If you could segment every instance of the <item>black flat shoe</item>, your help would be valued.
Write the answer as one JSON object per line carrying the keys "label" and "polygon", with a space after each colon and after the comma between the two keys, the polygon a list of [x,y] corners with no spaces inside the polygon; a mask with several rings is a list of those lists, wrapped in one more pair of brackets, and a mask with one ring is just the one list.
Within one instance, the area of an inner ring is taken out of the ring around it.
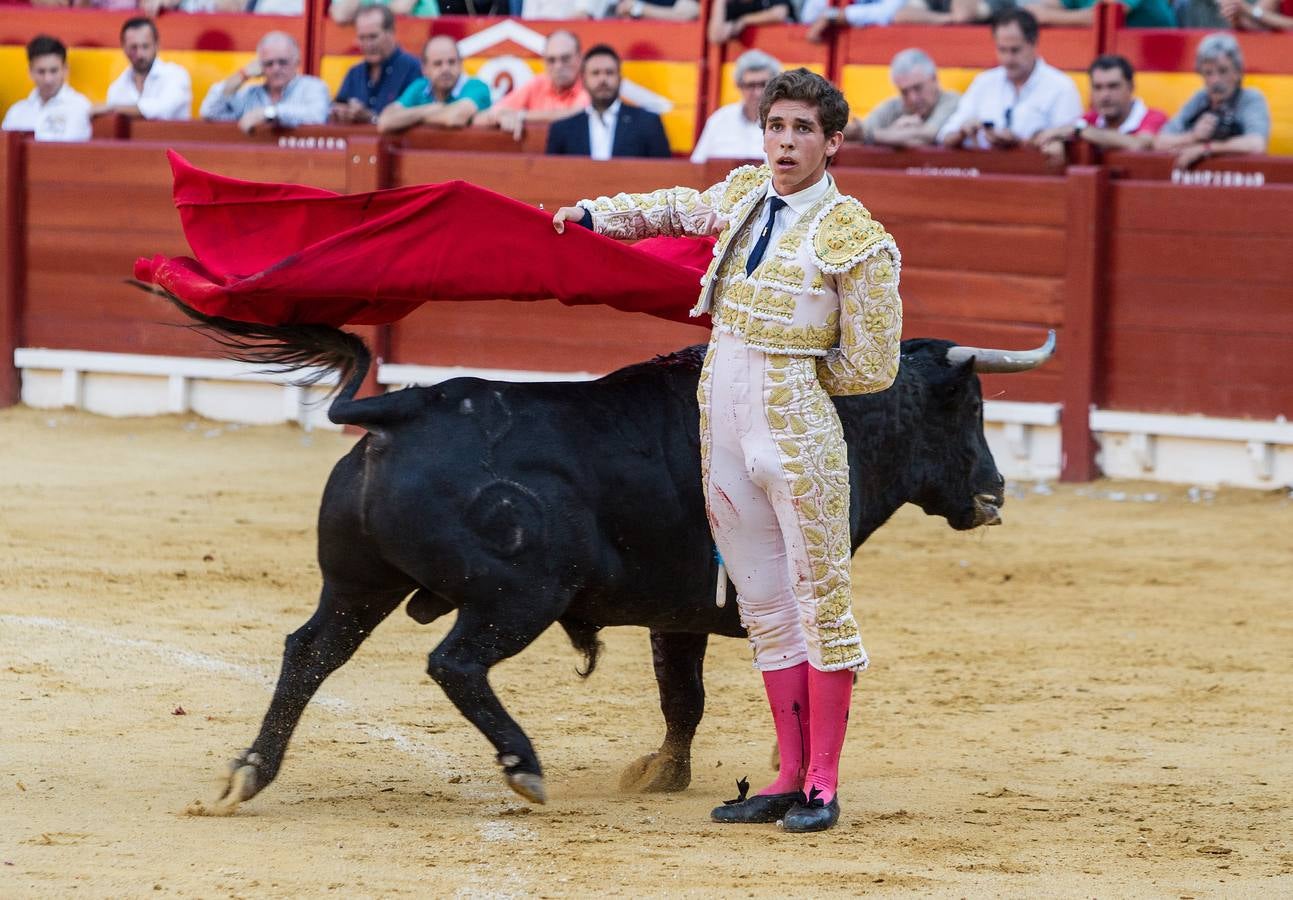
{"label": "black flat shoe", "polygon": [[728,801],[711,811],[711,819],[715,822],[727,824],[761,824],[774,823],[783,817],[803,796],[801,792],[795,792],[747,797],[748,783],[747,779],[741,779],[737,784],[740,794],[737,799]]}
{"label": "black flat shoe", "polygon": [[795,805],[787,811],[782,819],[782,827],[784,831],[792,833],[803,833],[823,831],[831,828],[839,821],[840,809],[837,794],[830,802],[824,804],[818,797],[808,800],[801,792]]}

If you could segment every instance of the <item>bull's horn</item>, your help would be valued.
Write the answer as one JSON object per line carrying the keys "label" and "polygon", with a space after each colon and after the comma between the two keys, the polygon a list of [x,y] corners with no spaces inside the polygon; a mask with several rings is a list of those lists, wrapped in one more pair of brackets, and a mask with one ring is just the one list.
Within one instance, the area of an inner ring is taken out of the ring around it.
{"label": "bull's horn", "polygon": [[945,356],[949,364],[962,364],[973,357],[974,371],[979,374],[998,373],[1011,373],[1025,371],[1038,367],[1051,358],[1056,346],[1056,332],[1051,328],[1043,345],[1033,350],[1016,351],[965,346],[955,346],[948,349]]}

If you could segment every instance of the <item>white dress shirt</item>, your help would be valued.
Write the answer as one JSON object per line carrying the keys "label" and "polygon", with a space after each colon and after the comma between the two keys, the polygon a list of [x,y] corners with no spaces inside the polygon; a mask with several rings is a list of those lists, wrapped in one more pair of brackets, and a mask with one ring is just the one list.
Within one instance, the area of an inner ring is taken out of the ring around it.
{"label": "white dress shirt", "polygon": [[107,93],[107,103],[112,106],[137,106],[144,119],[177,120],[191,119],[192,96],[191,77],[181,65],[156,59],[145,78],[142,91],[136,88],[133,69],[129,67],[110,84]]}
{"label": "white dress shirt", "polygon": [[616,125],[622,102],[617,98],[605,112],[599,113],[591,106],[587,108],[589,127],[590,156],[594,160],[611,160]]}
{"label": "white dress shirt", "polygon": [[[1065,73],[1047,64],[1039,57],[1029,78],[1019,90],[1008,79],[1004,68],[996,67],[985,71],[976,76],[951,116],[939,132],[939,141],[972,119],[985,123],[990,122],[997,128],[1007,128],[1023,141],[1043,130],[1072,123],[1084,113],[1076,85]],[[983,133],[971,137],[968,146],[991,147]]]}
{"label": "white dress shirt", "polygon": [[710,159],[763,160],[765,155],[763,148],[763,132],[757,121],[752,122],[745,118],[741,101],[718,108],[708,119],[690,158],[692,163],[702,163]]}
{"label": "white dress shirt", "polygon": [[768,200],[773,196],[779,196],[788,206],[778,214],[771,230],[764,258],[777,247],[777,242],[783,234],[797,223],[801,216],[825,196],[833,182],[828,172],[814,185],[792,194],[780,196],[770,181],[757,218],[752,225],[756,238],[767,218]]}
{"label": "white dress shirt", "polygon": [[38,89],[33,89],[28,97],[13,104],[8,111],[0,127],[7,131],[32,131],[38,141],[85,141],[91,138],[90,112],[92,105],[88,99],[65,83],[61,89],[45,103],[41,102]]}

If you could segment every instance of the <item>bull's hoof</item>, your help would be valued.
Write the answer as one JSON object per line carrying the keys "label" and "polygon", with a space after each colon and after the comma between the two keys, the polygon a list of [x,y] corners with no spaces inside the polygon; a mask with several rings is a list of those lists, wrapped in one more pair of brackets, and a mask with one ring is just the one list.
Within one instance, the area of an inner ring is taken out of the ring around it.
{"label": "bull's hoof", "polygon": [[260,770],[262,762],[261,755],[248,749],[243,751],[233,760],[226,765],[224,790],[211,807],[204,807],[200,814],[222,816],[232,815],[241,803],[254,797],[263,785]]}
{"label": "bull's hoof", "polygon": [[507,784],[517,793],[528,801],[539,804],[546,804],[546,791],[543,778],[536,774],[525,772],[506,773]]}
{"label": "bull's hoof", "polygon": [[620,791],[634,793],[665,792],[675,792],[684,790],[690,785],[691,773],[689,759],[666,755],[660,752],[655,752],[643,756],[626,767],[620,778]]}

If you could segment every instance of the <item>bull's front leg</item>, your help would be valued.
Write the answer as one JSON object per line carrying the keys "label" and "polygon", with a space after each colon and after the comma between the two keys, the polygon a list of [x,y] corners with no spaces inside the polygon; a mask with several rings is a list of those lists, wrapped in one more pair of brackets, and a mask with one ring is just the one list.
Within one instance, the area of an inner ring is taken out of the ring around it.
{"label": "bull's front leg", "polygon": [[621,776],[620,789],[635,792],[670,792],[686,790],[691,781],[691,746],[704,710],[703,664],[708,635],[653,631],[651,635],[653,661],[666,728],[664,740],[659,750],[642,757],[629,765]]}
{"label": "bull's front leg", "polygon": [[218,815],[230,815],[239,804],[252,798],[272,782],[279,772],[288,743],[309,701],[326,678],[349,659],[365,639],[398,604],[406,592],[343,591],[325,582],[318,608],[308,621],[286,639],[280,674],[273,697],[255,741],[228,765],[224,790],[213,808],[205,811]]}

